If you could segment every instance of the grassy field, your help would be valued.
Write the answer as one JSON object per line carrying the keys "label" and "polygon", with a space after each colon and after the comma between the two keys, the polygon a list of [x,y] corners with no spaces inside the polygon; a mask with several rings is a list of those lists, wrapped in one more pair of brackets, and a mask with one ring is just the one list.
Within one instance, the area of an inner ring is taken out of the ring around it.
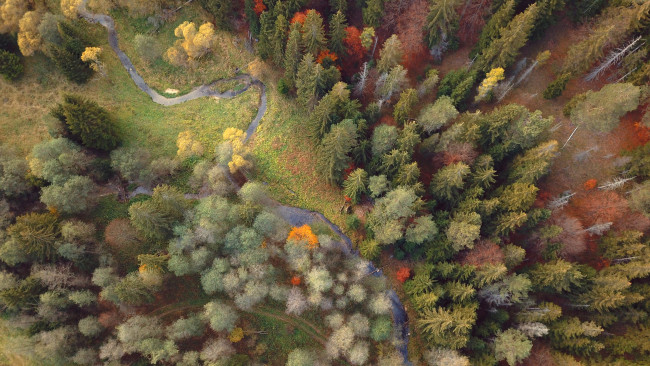
{"label": "grassy field", "polygon": [[147,95],[138,89],[107,44],[106,34],[103,28],[79,22],[80,26],[104,49],[103,56],[107,71],[107,77],[95,77],[86,84],[78,85],[68,82],[43,55],[25,58],[25,75],[19,81],[10,83],[0,79],[0,92],[3,96],[3,107],[0,111],[0,143],[9,143],[18,147],[26,154],[38,142],[48,137],[48,124],[54,121],[48,111],[60,100],[63,93],[76,93],[96,101],[110,111],[118,123],[126,145],[142,146],[150,150],[154,156],[173,155],[176,150],[175,142],[179,132],[190,129],[201,141],[209,152],[220,142],[223,131],[229,126],[245,129],[257,111],[259,91],[254,88],[233,99],[221,100],[210,98],[201,98],[174,106],[166,107],[153,103]]}

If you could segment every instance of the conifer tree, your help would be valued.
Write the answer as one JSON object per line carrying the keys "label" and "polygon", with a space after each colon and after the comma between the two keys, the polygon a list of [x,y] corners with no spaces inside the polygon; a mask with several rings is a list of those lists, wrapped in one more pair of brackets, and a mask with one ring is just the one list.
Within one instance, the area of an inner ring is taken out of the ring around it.
{"label": "conifer tree", "polygon": [[332,126],[331,130],[325,135],[319,148],[319,168],[322,173],[330,184],[339,184],[342,179],[342,172],[348,165],[350,158],[348,155],[357,144],[357,133],[355,123],[351,120],[345,120],[340,123]]}
{"label": "conifer tree", "polygon": [[306,53],[310,53],[315,56],[323,49],[325,48],[326,44],[325,32],[323,26],[323,20],[319,13],[312,9],[308,11],[305,21],[302,27],[302,47]]}
{"label": "conifer tree", "polygon": [[36,261],[44,261],[54,259],[57,255],[56,250],[59,243],[57,243],[60,234],[57,217],[51,214],[47,213],[40,214],[36,213],[29,213],[24,215],[17,217],[15,223],[7,228],[7,232],[13,242],[17,244],[18,248]]}
{"label": "conifer tree", "polygon": [[366,26],[376,28],[380,26],[380,21],[383,15],[384,1],[386,0],[367,0],[366,5],[362,10],[363,22]]}
{"label": "conifer tree", "polygon": [[466,179],[470,172],[469,166],[462,162],[458,162],[442,168],[432,177],[431,184],[431,191],[434,196],[449,201],[453,200],[460,192],[460,190],[464,187]]}
{"label": "conifer tree", "polygon": [[313,107],[316,103],[318,94],[317,93],[322,71],[322,67],[314,62],[314,58],[311,53],[307,53],[303,57],[298,69],[296,77],[296,81],[297,95],[300,105],[307,107],[309,109]]}
{"label": "conifer tree", "polygon": [[495,345],[495,357],[498,361],[505,360],[511,366],[515,366],[518,362],[523,360],[528,357],[532,348],[532,342],[527,338],[525,334],[518,330],[512,328],[498,334],[495,340],[494,347]]}
{"label": "conifer tree", "polygon": [[394,34],[386,40],[383,45],[382,49],[380,51],[380,58],[377,65],[377,68],[380,73],[386,73],[392,68],[400,63],[403,55],[402,44],[396,34]]}
{"label": "conifer tree", "polygon": [[585,276],[571,263],[560,259],[555,261],[536,265],[531,272],[531,277],[535,286],[539,289],[551,289],[559,293],[566,292],[570,292],[574,289],[580,287]]}
{"label": "conifer tree", "polygon": [[420,175],[420,170],[416,161],[411,163],[402,165],[398,170],[397,175],[395,179],[395,185],[411,186],[415,184],[419,181]]}
{"label": "conifer tree", "polygon": [[275,30],[275,23],[273,20],[272,13],[269,11],[265,11],[260,15],[259,19],[260,23],[259,40],[257,44],[257,51],[260,57],[265,60],[270,58],[273,56],[274,46],[273,41]]}
{"label": "conifer tree", "polygon": [[458,306],[448,309],[442,307],[432,308],[425,308],[421,313],[421,317],[417,322],[418,326],[422,329],[425,337],[435,346],[454,349],[459,349],[464,347],[468,342],[471,329],[476,321],[476,305],[462,306]]}
{"label": "conifer tree", "polygon": [[300,31],[301,25],[297,22],[290,25],[290,29],[285,51],[284,56],[285,79],[287,79],[291,85],[294,85],[296,77],[296,73],[298,72],[298,67],[301,61],[301,33]]}
{"label": "conifer tree", "polygon": [[407,153],[410,158],[413,154],[416,146],[420,143],[421,139],[418,129],[417,123],[413,121],[406,123],[403,128],[398,139],[397,144],[399,150]]}
{"label": "conifer tree", "polygon": [[429,48],[433,48],[441,42],[451,37],[454,31],[458,26],[458,14],[456,11],[456,7],[460,5],[462,1],[460,0],[440,0],[438,1],[431,1],[430,4],[429,14],[427,16],[425,28],[426,38]]}
{"label": "conifer tree", "polygon": [[284,54],[285,44],[287,44],[287,32],[288,22],[286,18],[283,14],[279,14],[275,21],[274,32],[271,44],[272,53],[272,57],[275,64],[280,66],[284,64],[285,57]]}
{"label": "conifer tree", "polygon": [[527,8],[524,12],[519,14],[512,19],[505,28],[501,28],[499,32],[499,37],[492,41],[490,45],[481,52],[479,66],[486,72],[494,68],[500,67],[505,68],[511,65],[514,61],[519,53],[519,51],[526,43],[538,14],[538,7],[535,2]]}
{"label": "conifer tree", "polygon": [[330,8],[332,13],[340,12],[344,14],[346,13],[348,6],[348,0],[328,0],[329,2]]}
{"label": "conifer tree", "polygon": [[120,140],[117,133],[115,124],[107,111],[96,103],[79,96],[66,94],[63,98],[63,103],[58,105],[52,109],[51,113],[64,124],[67,131],[71,134],[73,138],[87,147],[108,151],[112,150],[119,144]]}
{"label": "conifer tree", "polygon": [[345,83],[340,82],[333,86],[331,91],[322,98],[312,112],[310,116],[309,123],[310,134],[315,141],[319,142],[328,131],[331,124],[339,121],[335,119],[337,116],[337,107],[349,101],[350,92],[347,88]]}
{"label": "conifer tree", "polygon": [[513,17],[515,10],[515,0],[507,0],[507,2],[503,3],[494,14],[483,28],[478,40],[470,54],[470,58],[473,58],[480,54],[486,48],[496,39],[498,38],[500,29],[506,27]]}
{"label": "conifer tree", "polygon": [[395,105],[393,113],[393,116],[399,124],[404,124],[408,119],[412,109],[418,101],[417,94],[415,89],[410,88],[403,91],[400,95],[400,99]]}
{"label": "conifer tree", "polygon": [[368,175],[366,171],[360,168],[357,168],[349,174],[343,185],[344,188],[343,193],[352,200],[353,203],[358,203],[363,195],[367,193],[368,189]]}
{"label": "conifer tree", "polygon": [[330,50],[340,56],[345,51],[345,47],[343,41],[347,34],[345,30],[347,26],[346,18],[342,11],[337,11],[332,17],[330,21],[329,34],[329,46]]}
{"label": "conifer tree", "polygon": [[67,23],[61,21],[58,25],[58,30],[62,40],[61,45],[52,45],[50,51],[55,64],[68,79],[78,84],[82,84],[88,81],[92,75],[94,71],[90,68],[90,64],[82,61],[81,56],[87,45],[77,30]]}
{"label": "conifer tree", "polygon": [[513,162],[509,175],[509,180],[525,183],[534,183],[549,171],[553,159],[556,155],[558,150],[558,143],[554,139],[543,143],[532,149],[528,150],[523,154],[516,157]]}

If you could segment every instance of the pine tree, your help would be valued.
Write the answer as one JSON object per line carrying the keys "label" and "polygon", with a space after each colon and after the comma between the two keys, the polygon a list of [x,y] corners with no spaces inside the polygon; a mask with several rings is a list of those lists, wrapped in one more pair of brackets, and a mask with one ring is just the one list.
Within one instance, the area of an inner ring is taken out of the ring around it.
{"label": "pine tree", "polygon": [[301,61],[301,48],[300,44],[301,40],[301,34],[300,30],[301,26],[298,22],[290,25],[289,35],[284,54],[285,79],[287,79],[291,85],[295,85],[296,74],[298,71],[298,67]]}
{"label": "pine tree", "polygon": [[526,151],[525,153],[516,157],[513,162],[509,174],[509,179],[512,181],[516,181],[524,183],[534,183],[549,171],[552,160],[556,156],[558,149],[558,143],[554,139],[541,144],[534,148]]}
{"label": "pine tree", "polygon": [[285,16],[281,13],[276,19],[275,23],[274,32],[271,44],[272,53],[272,57],[275,64],[280,66],[284,64],[285,57],[284,52],[285,44],[287,44],[287,33],[288,23]]}
{"label": "pine tree", "polygon": [[380,51],[380,58],[377,65],[377,68],[380,73],[386,73],[392,68],[400,63],[403,55],[402,44],[396,34],[394,34],[386,40],[383,45],[382,49]]}
{"label": "pine tree", "polygon": [[56,250],[58,245],[59,230],[57,217],[51,214],[47,213],[40,214],[36,213],[30,213],[17,217],[15,223],[7,228],[7,233],[22,251],[37,261],[47,261],[51,260],[57,256]]}
{"label": "pine tree", "polygon": [[425,28],[426,38],[429,48],[433,48],[441,42],[451,37],[454,31],[458,26],[458,14],[455,9],[463,2],[460,0],[441,0],[437,1],[431,1],[429,13],[427,16]]}
{"label": "pine tree", "polygon": [[368,189],[368,175],[366,171],[360,168],[353,170],[343,184],[344,189],[343,191],[344,195],[350,198],[353,203],[358,203],[363,195],[367,193]]}
{"label": "pine tree", "polygon": [[418,101],[418,95],[415,89],[410,88],[403,91],[400,95],[400,99],[395,105],[393,113],[393,116],[399,124],[404,124],[408,119],[412,109]]}
{"label": "pine tree", "polygon": [[531,277],[536,287],[541,290],[550,289],[558,293],[566,292],[570,292],[576,288],[580,288],[585,277],[572,263],[559,259],[553,262],[545,263],[536,265],[531,272]]}
{"label": "pine tree", "polygon": [[390,69],[388,73],[382,75],[377,83],[376,90],[376,94],[379,98],[380,102],[389,101],[394,94],[398,92],[402,89],[406,82],[406,76],[407,72],[402,65],[397,65]]}
{"label": "pine tree", "polygon": [[319,13],[312,9],[308,11],[305,21],[302,27],[302,47],[306,53],[310,53],[315,57],[326,45],[326,40],[323,25],[323,20]]}
{"label": "pine tree", "polygon": [[329,44],[330,50],[340,56],[345,51],[345,47],[343,41],[347,34],[345,30],[347,26],[346,18],[342,11],[337,11],[332,17],[330,21],[329,38]]}
{"label": "pine tree", "polygon": [[603,329],[592,322],[581,322],[577,317],[572,317],[567,319],[562,319],[552,324],[549,334],[551,342],[554,348],[563,349],[581,355],[588,355],[599,351],[604,348],[603,344],[592,339],[602,333]]}
{"label": "pine tree", "polygon": [[384,0],[367,0],[366,7],[362,9],[363,23],[370,27],[376,28],[380,26],[380,21],[383,15]]}
{"label": "pine tree", "polygon": [[528,219],[528,215],[522,211],[518,212],[515,211],[511,212],[505,213],[497,217],[496,222],[496,234],[499,235],[505,236],[513,232],[518,228],[525,224]]}
{"label": "pine tree", "polygon": [[398,139],[397,144],[399,150],[407,153],[410,158],[414,154],[415,148],[421,141],[420,132],[419,134],[417,122],[412,121],[406,123],[403,128]]}
{"label": "pine tree", "polygon": [[272,15],[270,11],[264,11],[260,16],[260,22],[259,41],[257,44],[257,52],[260,57],[265,60],[271,58],[273,55],[274,48],[273,40],[275,31],[274,26],[275,24],[273,20]]}
{"label": "pine tree", "polygon": [[462,162],[458,162],[442,168],[432,177],[430,189],[433,195],[442,199],[449,201],[453,200],[460,192],[460,190],[464,187],[466,179],[470,172],[469,166]]}
{"label": "pine tree", "polygon": [[339,184],[343,178],[341,176],[343,171],[348,165],[350,159],[348,155],[357,143],[357,137],[356,126],[352,120],[345,120],[340,123],[332,126],[330,132],[325,135],[319,148],[319,168],[322,173],[330,184]]}
{"label": "pine tree", "polygon": [[497,336],[494,343],[495,351],[495,357],[498,361],[502,360],[506,360],[509,365],[513,366],[528,357],[532,348],[532,342],[527,338],[525,334],[518,330],[512,328],[500,333]]}
{"label": "pine tree", "polygon": [[421,328],[424,335],[433,345],[440,347],[455,349],[463,348],[467,343],[469,339],[469,334],[476,320],[476,305],[470,305],[468,306],[456,306],[450,309],[439,307],[431,309],[422,309],[417,320],[417,324]]}
{"label": "pine tree", "polygon": [[520,50],[526,43],[538,14],[538,7],[536,2],[527,8],[526,11],[515,16],[505,28],[501,28],[499,32],[499,38],[497,38],[481,53],[479,65],[486,72],[491,69],[499,67],[506,68],[512,64],[518,55]]}
{"label": "pine tree", "polygon": [[479,37],[479,39],[473,48],[470,54],[470,58],[473,58],[481,54],[482,51],[490,45],[493,41],[499,37],[499,32],[501,28],[505,28],[512,19],[515,11],[515,0],[507,0],[507,2],[503,3],[490,19],[484,27]]}
{"label": "pine tree", "polygon": [[314,62],[314,58],[311,53],[307,53],[303,57],[298,68],[296,79],[297,96],[298,98],[299,104],[308,108],[312,108],[317,99],[317,89],[320,76],[317,71],[319,65]]}
{"label": "pine tree", "polygon": [[96,103],[79,96],[67,94],[63,96],[63,104],[59,104],[50,112],[63,123],[67,131],[71,134],[73,138],[87,147],[108,151],[116,148],[120,141],[115,124],[107,111]]}
{"label": "pine tree", "polygon": [[340,106],[349,100],[350,91],[347,88],[347,84],[340,82],[333,87],[331,91],[322,98],[312,112],[308,121],[311,136],[316,142],[320,142],[323,137],[329,130],[331,124],[339,122],[337,119],[338,106]]}
{"label": "pine tree", "polygon": [[415,184],[419,181],[420,175],[420,170],[416,161],[411,163],[402,165],[399,169],[396,176],[395,181],[395,185],[411,186]]}

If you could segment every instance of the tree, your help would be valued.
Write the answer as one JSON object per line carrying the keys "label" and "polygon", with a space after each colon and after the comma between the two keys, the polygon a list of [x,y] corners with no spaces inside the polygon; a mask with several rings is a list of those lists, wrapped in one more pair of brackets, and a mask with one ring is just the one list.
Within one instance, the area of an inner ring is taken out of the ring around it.
{"label": "tree", "polygon": [[464,186],[467,178],[470,172],[470,167],[461,161],[444,167],[437,171],[432,178],[430,188],[433,195],[440,198],[451,202],[460,192]]}
{"label": "tree", "polygon": [[155,239],[161,239],[166,237],[171,234],[171,224],[183,218],[184,212],[188,207],[188,202],[180,191],[176,188],[170,186],[162,185],[155,188],[150,200],[138,202],[129,207],[129,213],[132,223],[137,230],[147,237]]}
{"label": "tree", "polygon": [[117,147],[120,141],[115,124],[107,111],[96,103],[80,96],[67,94],[63,96],[63,103],[58,105],[51,110],[52,115],[58,119],[63,123],[70,135],[85,146],[102,150],[109,151]]}
{"label": "tree", "polygon": [[559,259],[553,262],[541,264],[537,264],[531,273],[531,277],[536,285],[539,289],[549,288],[554,290],[559,293],[564,292],[570,292],[574,288],[580,288],[583,280],[585,276],[576,268],[572,264],[561,259]]}
{"label": "tree", "polygon": [[376,127],[373,132],[371,145],[371,149],[372,155],[376,157],[381,156],[390,151],[394,148],[397,142],[398,138],[398,132],[396,126],[385,125],[383,124]]}
{"label": "tree", "polygon": [[402,187],[398,187],[376,201],[375,207],[368,218],[368,222],[374,233],[378,243],[384,245],[393,243],[403,237],[406,226],[407,220],[416,214],[422,203],[422,202],[415,194],[412,189]]}
{"label": "tree", "polygon": [[204,9],[214,16],[215,24],[220,28],[224,29],[228,28],[228,23],[230,22],[233,11],[233,3],[228,0],[201,0],[200,3]]}
{"label": "tree", "polygon": [[478,94],[475,99],[478,101],[485,99],[488,95],[491,90],[497,85],[499,81],[503,80],[505,78],[504,73],[504,69],[500,67],[491,70],[487,73],[485,79],[481,83],[478,90]]}
{"label": "tree", "polygon": [[528,357],[532,348],[532,342],[520,331],[512,328],[500,333],[497,336],[494,343],[495,349],[495,356],[497,360],[505,360],[509,365],[513,366],[520,361]]}
{"label": "tree", "polygon": [[458,116],[459,113],[455,107],[451,98],[447,96],[441,96],[434,104],[430,104],[421,111],[417,119],[417,122],[426,133],[430,134],[440,129],[453,119]]}
{"label": "tree", "polygon": [[647,217],[650,218],[650,179],[641,184],[638,188],[631,192],[629,200],[630,206],[634,209],[640,212]]}
{"label": "tree", "polygon": [[543,143],[534,148],[528,150],[522,155],[517,156],[514,160],[509,175],[509,180],[525,183],[534,183],[550,170],[551,163],[558,151],[558,143],[554,139]]}
{"label": "tree", "polygon": [[104,328],[95,316],[89,316],[84,318],[79,321],[78,326],[80,333],[88,337],[93,337],[101,333]]}
{"label": "tree", "polygon": [[95,185],[87,176],[73,176],[62,185],[52,185],[42,188],[41,201],[49,207],[54,208],[58,211],[64,213],[69,213],[73,214],[83,212],[87,210],[92,206],[94,201],[91,195],[95,189]]}
{"label": "tree", "polygon": [[116,283],[113,289],[114,292],[120,302],[130,305],[141,305],[153,302],[154,298],[152,290],[142,279],[137,272],[132,272]]}
{"label": "tree", "polygon": [[301,25],[298,23],[294,23],[290,25],[288,38],[284,55],[285,78],[289,81],[292,86],[295,82],[296,74],[298,72],[298,68],[301,61]]}
{"label": "tree", "polygon": [[39,214],[37,213],[29,213],[24,215],[17,217],[15,223],[7,228],[7,233],[19,249],[37,261],[44,261],[53,259],[56,255],[56,249],[58,245],[59,230],[57,217],[48,213]]}
{"label": "tree", "polygon": [[70,177],[81,174],[86,168],[88,161],[87,157],[76,144],[69,140],[64,138],[59,138],[51,140],[45,141],[35,145],[27,159],[32,173],[36,176],[44,179],[54,184],[64,184]]}
{"label": "tree", "polygon": [[396,66],[401,62],[403,54],[402,44],[396,34],[394,34],[386,40],[383,45],[382,49],[380,51],[380,56],[379,60],[377,64],[377,70],[381,73],[385,73],[389,72],[392,68]]}
{"label": "tree", "polygon": [[0,5],[0,33],[4,33],[15,32],[19,30],[19,22],[20,20],[28,10],[28,2],[21,0],[7,0],[9,1],[4,1],[2,5]]}
{"label": "tree", "polygon": [[[347,35],[346,30],[347,24],[345,16],[343,12],[339,9],[332,17],[330,21],[329,40],[329,47],[331,51],[341,56],[345,50],[344,39]],[[346,1],[341,1],[344,3]]]}
{"label": "tree", "polygon": [[478,41],[472,49],[470,56],[472,58],[476,57],[496,39],[499,37],[500,28],[505,28],[512,19],[515,12],[515,0],[508,0],[503,2],[496,12],[492,15],[487,23],[482,30]]}
{"label": "tree", "polygon": [[204,307],[204,316],[208,321],[211,328],[212,329],[217,332],[224,331],[232,331],[238,318],[238,315],[235,310],[231,307],[218,301],[214,301],[207,303]]}
{"label": "tree", "polygon": [[368,0],[365,7],[362,9],[363,23],[368,26],[375,28],[380,26],[380,21],[382,17],[383,13],[383,6],[384,0]]}
{"label": "tree", "polygon": [[196,25],[192,22],[185,21],[176,28],[174,32],[175,36],[182,39],[176,40],[175,44],[167,50],[166,55],[172,64],[188,66],[194,66],[198,60],[212,50],[216,45],[218,41],[218,37],[216,36],[214,27],[212,23],[204,23],[197,29]]}
{"label": "tree", "polygon": [[464,347],[468,340],[470,331],[476,320],[476,309],[474,305],[466,306],[458,306],[447,309],[442,307],[430,308],[426,308],[421,311],[417,323],[426,339],[436,346],[453,349],[458,349]]}
{"label": "tree", "polygon": [[88,45],[81,35],[79,31],[69,24],[61,21],[58,25],[58,29],[62,42],[60,45],[51,45],[50,52],[54,61],[57,66],[66,77],[68,79],[78,84],[82,84],[88,81],[92,75],[94,71],[90,68],[90,64],[81,60],[81,56],[85,49]]}
{"label": "tree", "polygon": [[322,75],[323,69],[321,65],[314,62],[314,58],[311,53],[307,53],[303,57],[298,68],[295,81],[297,90],[296,92],[299,104],[304,106],[309,109],[313,107],[318,99],[318,88],[322,81]]}
{"label": "tree", "polygon": [[426,40],[429,48],[433,48],[444,42],[453,35],[454,31],[458,28],[458,13],[456,12],[456,8],[462,2],[459,0],[441,0],[430,2],[430,6],[425,28]]}
{"label": "tree", "polygon": [[0,72],[6,80],[11,81],[18,79],[22,75],[23,71],[23,66],[21,58],[17,55],[6,50],[0,49]]}
{"label": "tree", "polygon": [[312,9],[307,12],[307,15],[305,21],[302,27],[302,46],[305,52],[315,56],[323,49],[325,48],[326,42],[325,34],[323,26],[323,20],[319,13]]}
{"label": "tree", "polygon": [[377,342],[383,341],[389,338],[391,334],[393,326],[390,317],[385,316],[381,316],[374,319],[371,323],[370,334],[370,338]]}
{"label": "tree", "polygon": [[581,322],[577,317],[570,317],[568,318],[563,318],[552,324],[550,331],[550,337],[551,343],[555,348],[564,349],[579,354],[586,355],[597,352],[604,348],[603,344],[592,339],[601,334],[604,329],[591,322]]}
{"label": "tree", "polygon": [[433,348],[425,353],[425,359],[428,365],[433,366],[469,366],[471,361],[465,356],[460,354],[458,351],[454,350],[439,348]]}
{"label": "tree", "polygon": [[[273,46],[274,28],[275,24],[273,15],[271,11],[263,11],[260,15],[259,19],[260,25],[259,40],[256,46],[257,54],[263,59],[270,59],[273,55]],[[265,5],[260,1],[255,1],[263,6]]]}
{"label": "tree", "polygon": [[400,95],[400,99],[395,105],[393,113],[393,116],[399,124],[404,124],[409,118],[412,109],[418,101],[417,97],[417,93],[415,89],[410,88],[403,91]]}
{"label": "tree", "polygon": [[287,31],[289,24],[284,15],[280,14],[276,19],[275,22],[273,35],[271,39],[271,45],[273,60],[276,65],[283,65],[285,58],[284,54],[285,46],[287,43]]}
{"label": "tree", "polygon": [[139,351],[143,342],[148,339],[158,339],[165,333],[159,319],[141,315],[135,315],[116,327],[117,333],[117,337],[126,352],[135,352]]}
{"label": "tree", "polygon": [[446,236],[455,251],[459,251],[466,248],[473,249],[474,243],[480,236],[481,223],[481,219],[480,215],[472,211],[471,213],[458,215],[451,221],[446,231]]}
{"label": "tree", "polygon": [[357,136],[356,127],[353,121],[348,119],[331,127],[331,130],[325,135],[319,148],[319,168],[330,184],[337,184],[341,182],[341,175],[343,170],[347,168],[350,159],[348,155],[357,144]]}
{"label": "tree", "polygon": [[317,358],[313,353],[307,350],[298,348],[291,351],[288,355],[287,362],[285,366],[314,366],[316,362]]}
{"label": "tree", "polygon": [[18,43],[21,53],[25,56],[30,56],[34,54],[34,52],[40,49],[42,45],[42,38],[38,30],[38,26],[41,20],[41,14],[36,11],[27,11],[19,21]]}
{"label": "tree", "polygon": [[333,86],[331,91],[324,96],[318,103],[312,112],[308,122],[312,136],[315,141],[320,141],[329,130],[331,124],[339,122],[340,118],[338,114],[343,105],[350,101],[350,92],[347,88],[346,84],[342,82],[338,82]]}
{"label": "tree", "polygon": [[407,72],[402,65],[397,65],[390,69],[390,71],[386,74],[382,74],[377,82],[375,93],[379,99],[380,106],[384,101],[389,101],[394,94],[400,92],[406,83],[406,76]]}
{"label": "tree", "polygon": [[538,4],[532,4],[523,12],[517,15],[510,21],[506,27],[500,29],[499,33],[499,37],[492,41],[489,47],[485,48],[481,54],[479,63],[481,68],[485,71],[499,67],[505,68],[511,65],[519,54],[519,50],[526,44],[530,33],[533,27],[538,14]]}
{"label": "tree", "polygon": [[351,172],[350,174],[343,184],[344,190],[343,192],[345,196],[350,197],[353,203],[358,203],[363,195],[367,193],[368,189],[368,175],[366,171],[360,168],[358,168]]}
{"label": "tree", "polygon": [[636,109],[639,104],[640,92],[640,88],[628,83],[621,83],[617,84],[609,84],[605,86],[598,92],[588,91],[585,99],[574,107],[570,115],[572,122],[578,125],[584,125],[589,129],[594,131],[606,133],[615,128],[621,117],[628,112]]}
{"label": "tree", "polygon": [[421,244],[427,241],[432,240],[434,236],[438,233],[438,228],[431,215],[427,215],[425,216],[421,216],[416,218],[413,223],[408,226],[406,230],[405,237],[406,241],[412,243]]}

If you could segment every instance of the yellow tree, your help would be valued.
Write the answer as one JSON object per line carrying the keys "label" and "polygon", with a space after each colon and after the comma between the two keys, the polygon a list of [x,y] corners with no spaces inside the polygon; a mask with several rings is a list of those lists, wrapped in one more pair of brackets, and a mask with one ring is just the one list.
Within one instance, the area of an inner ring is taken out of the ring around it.
{"label": "yellow tree", "polygon": [[94,70],[102,75],[105,75],[105,68],[103,62],[99,59],[103,50],[99,47],[86,47],[80,58],[82,61],[90,63],[90,68]]}
{"label": "yellow tree", "polygon": [[233,174],[240,170],[250,169],[252,167],[252,163],[247,160],[248,150],[244,143],[245,137],[244,131],[232,127],[226,129],[223,134],[223,138],[226,144],[229,144],[231,151],[230,158],[228,164],[229,170]]}
{"label": "yellow tree", "polygon": [[35,11],[27,11],[19,22],[18,43],[21,53],[25,56],[31,56],[35,51],[39,50],[42,44],[42,39],[38,29],[38,27],[41,21],[41,14]]}
{"label": "yellow tree", "polygon": [[61,0],[61,8],[63,15],[69,18],[76,18],[78,15],[79,10],[83,2],[83,0]]}
{"label": "yellow tree", "polygon": [[177,156],[181,158],[186,158],[192,156],[199,156],[203,154],[204,148],[200,141],[196,140],[194,136],[191,131],[187,130],[179,133],[176,144],[178,148],[177,152]]}
{"label": "yellow tree", "polygon": [[217,38],[214,27],[211,23],[205,23],[197,29],[195,24],[192,22],[185,21],[175,29],[175,36],[181,38],[175,42],[174,46],[168,49],[167,54],[168,59],[174,64],[179,65],[190,65],[210,51],[217,43]]}
{"label": "yellow tree", "polygon": [[492,89],[496,86],[498,82],[504,79],[504,69],[500,67],[494,68],[487,73],[485,78],[479,86],[478,90],[478,94],[476,98],[477,101],[483,100]]}
{"label": "yellow tree", "polygon": [[28,1],[24,0],[5,0],[1,2],[0,9],[0,33],[16,32],[19,28],[19,21],[28,10]]}

